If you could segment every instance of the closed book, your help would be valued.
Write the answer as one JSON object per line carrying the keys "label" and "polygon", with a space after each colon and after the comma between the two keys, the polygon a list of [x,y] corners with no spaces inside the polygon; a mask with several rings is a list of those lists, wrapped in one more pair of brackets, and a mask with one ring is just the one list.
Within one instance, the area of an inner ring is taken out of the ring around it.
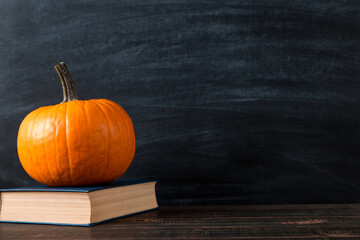
{"label": "closed book", "polygon": [[155,191],[155,187],[156,181],[140,180],[119,180],[113,183],[99,186],[81,187],[50,187],[46,186],[15,188],[9,189],[0,189],[0,222],[28,223],[63,225],[67,225],[90,226],[115,219],[152,210],[158,208]]}

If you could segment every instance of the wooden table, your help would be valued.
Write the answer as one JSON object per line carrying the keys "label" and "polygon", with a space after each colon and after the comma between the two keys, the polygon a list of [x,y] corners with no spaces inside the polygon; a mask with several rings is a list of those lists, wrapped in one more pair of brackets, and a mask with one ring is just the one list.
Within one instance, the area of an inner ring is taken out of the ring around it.
{"label": "wooden table", "polygon": [[338,205],[280,205],[258,206],[223,206],[163,207],[158,210],[106,223],[92,227],[80,227],[0,223],[0,240],[13,239],[90,239],[205,239],[211,238],[218,239],[336,239],[360,239],[360,204],[340,204]]}

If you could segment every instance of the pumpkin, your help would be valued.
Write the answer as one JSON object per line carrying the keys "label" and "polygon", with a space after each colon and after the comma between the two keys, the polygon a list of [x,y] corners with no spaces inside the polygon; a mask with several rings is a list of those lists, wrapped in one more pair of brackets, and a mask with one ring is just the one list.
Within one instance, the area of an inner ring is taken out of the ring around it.
{"label": "pumpkin", "polygon": [[82,186],[112,182],[122,176],[132,162],[135,152],[135,136],[132,121],[124,109],[115,102],[105,99],[78,100],[78,96],[73,80],[68,69],[63,62],[55,66],[62,84],[64,97],[63,101],[56,105],[40,107],[27,115],[20,125],[17,142],[18,155],[21,163],[26,172],[34,179],[39,182],[51,186]]}

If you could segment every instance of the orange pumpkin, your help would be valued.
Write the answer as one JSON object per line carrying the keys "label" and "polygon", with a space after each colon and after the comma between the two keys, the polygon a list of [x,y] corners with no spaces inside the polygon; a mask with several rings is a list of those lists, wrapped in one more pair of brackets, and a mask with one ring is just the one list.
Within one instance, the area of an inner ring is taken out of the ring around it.
{"label": "orange pumpkin", "polygon": [[104,99],[95,99],[83,101],[78,99],[73,80],[65,64],[61,63],[55,66],[63,86],[64,98],[63,102],[56,105],[41,107],[28,114],[22,122],[19,129],[17,145],[19,158],[24,169],[33,179],[50,186],[77,186],[97,184],[111,182],[122,176],[131,163],[135,153],[135,136],[132,121],[123,108],[114,102]]}

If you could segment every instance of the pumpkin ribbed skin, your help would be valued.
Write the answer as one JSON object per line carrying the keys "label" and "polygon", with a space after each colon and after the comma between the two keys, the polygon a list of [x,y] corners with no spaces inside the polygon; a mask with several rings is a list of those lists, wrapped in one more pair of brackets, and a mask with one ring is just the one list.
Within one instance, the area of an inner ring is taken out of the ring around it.
{"label": "pumpkin ribbed skin", "polygon": [[104,99],[76,100],[39,108],[28,114],[21,124],[19,129],[17,145],[19,158],[24,169],[33,179],[50,186],[77,186],[97,184],[111,182],[122,176],[131,163],[135,153],[135,136],[132,121],[124,109],[114,102]]}

